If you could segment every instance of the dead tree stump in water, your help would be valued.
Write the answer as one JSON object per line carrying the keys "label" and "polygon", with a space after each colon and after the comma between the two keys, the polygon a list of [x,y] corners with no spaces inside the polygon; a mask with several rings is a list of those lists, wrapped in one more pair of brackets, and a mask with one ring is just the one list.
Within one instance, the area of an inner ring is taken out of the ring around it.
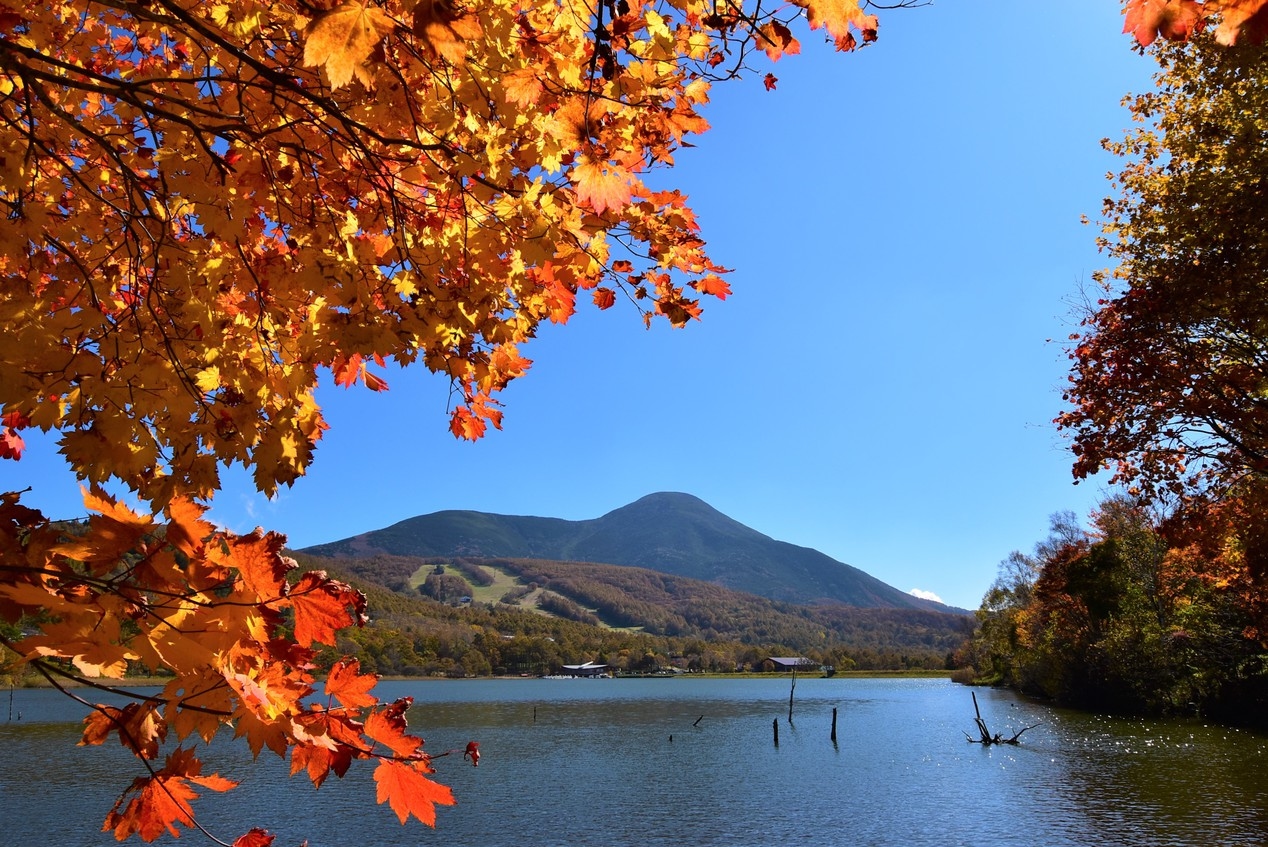
{"label": "dead tree stump in water", "polygon": [[999,732],[992,735],[981,716],[975,692],[971,692],[975,711],[975,721],[980,737],[976,739],[972,737],[966,732],[966,740],[972,743],[978,743],[988,746],[994,744],[1007,744],[1018,745],[1020,736],[1026,731],[1039,725],[1038,723],[1021,728],[1011,738],[1005,739]]}

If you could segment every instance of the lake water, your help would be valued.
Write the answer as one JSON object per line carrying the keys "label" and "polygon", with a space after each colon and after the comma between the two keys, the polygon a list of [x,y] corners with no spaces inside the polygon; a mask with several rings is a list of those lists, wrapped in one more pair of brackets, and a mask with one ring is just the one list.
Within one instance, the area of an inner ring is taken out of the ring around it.
{"label": "lake water", "polygon": [[[789,679],[740,680],[675,678],[634,680],[421,681],[380,683],[380,696],[415,696],[410,721],[434,754],[479,740],[483,757],[476,769],[456,755],[436,760],[439,780],[453,786],[460,805],[440,809],[436,831],[413,822],[403,828],[387,807],[375,805],[369,766],[315,790],[269,754],[254,765],[235,745],[216,745],[207,767],[244,783],[226,796],[206,794],[196,807],[207,828],[228,841],[255,824],[278,833],[277,847],[379,847],[432,844],[454,847],[689,847],[1039,845],[1257,847],[1268,844],[1268,737],[1191,721],[1130,721],[1057,710],[1001,691],[975,690],[988,726],[1006,735],[1033,722],[1018,746],[983,747],[964,738],[974,728],[971,690],[942,679],[800,678],[796,685],[792,726],[787,722]],[[77,748],[79,709],[55,692],[18,690],[12,694],[12,719],[0,698],[0,847],[46,844],[74,847],[117,843],[99,825],[118,793],[140,772],[120,747]],[[832,708],[838,709],[837,744],[830,740]],[[210,843],[190,831],[176,844]],[[772,721],[778,719],[779,745],[773,742]]]}

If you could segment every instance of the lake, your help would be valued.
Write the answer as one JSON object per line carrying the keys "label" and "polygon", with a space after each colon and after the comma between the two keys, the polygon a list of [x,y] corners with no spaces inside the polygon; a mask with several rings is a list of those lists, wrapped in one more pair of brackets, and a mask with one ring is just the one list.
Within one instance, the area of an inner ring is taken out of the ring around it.
{"label": "lake", "polygon": [[[256,824],[278,834],[277,847],[376,847],[433,844],[455,847],[732,847],[880,845],[1109,845],[1233,847],[1268,844],[1268,736],[1190,721],[1143,721],[1106,718],[1051,708],[1002,691],[963,688],[944,679],[798,678],[792,725],[787,722],[789,679],[679,679],[398,681],[380,683],[381,697],[414,696],[410,722],[433,755],[477,739],[484,758],[474,769],[457,754],[436,760],[437,778],[453,787],[460,805],[440,809],[434,832],[415,821],[402,828],[387,806],[376,806],[370,767],[357,768],[315,791],[269,753],[253,764],[238,745],[215,745],[206,769],[244,782],[226,796],[207,793],[195,808],[209,830],[228,841]],[[120,747],[77,748],[79,708],[52,690],[18,690],[0,701],[0,847],[46,844],[74,847],[117,843],[98,827],[115,798],[140,771]],[[964,739],[974,729],[971,690],[976,692],[987,725],[1006,736],[1031,723],[1019,746],[980,746]],[[171,844],[212,843],[193,830]],[[838,709],[837,744],[830,740],[832,709]],[[772,721],[778,719],[780,744],[774,745]]]}

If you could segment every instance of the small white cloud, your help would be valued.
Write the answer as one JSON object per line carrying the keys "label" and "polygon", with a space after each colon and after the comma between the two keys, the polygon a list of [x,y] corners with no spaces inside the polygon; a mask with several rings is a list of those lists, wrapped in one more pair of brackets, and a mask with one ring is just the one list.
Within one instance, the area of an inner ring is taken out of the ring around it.
{"label": "small white cloud", "polygon": [[908,593],[915,597],[940,603],[944,603],[941,597],[932,592],[923,590],[917,588],[913,588]]}

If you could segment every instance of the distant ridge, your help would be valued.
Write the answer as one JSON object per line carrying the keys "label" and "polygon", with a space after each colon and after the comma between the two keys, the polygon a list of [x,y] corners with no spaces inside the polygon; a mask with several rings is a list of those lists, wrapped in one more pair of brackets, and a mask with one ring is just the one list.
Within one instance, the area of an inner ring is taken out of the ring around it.
{"label": "distant ridge", "polygon": [[306,554],[324,557],[366,557],[378,554],[418,557],[520,558],[633,566],[710,582],[771,599],[796,603],[837,603],[866,608],[912,609],[945,612],[962,611],[911,595],[816,550],[773,539],[729,518],[692,494],[663,492],[649,495],[595,519],[581,521],[448,510],[411,518],[382,529],[303,549]]}

